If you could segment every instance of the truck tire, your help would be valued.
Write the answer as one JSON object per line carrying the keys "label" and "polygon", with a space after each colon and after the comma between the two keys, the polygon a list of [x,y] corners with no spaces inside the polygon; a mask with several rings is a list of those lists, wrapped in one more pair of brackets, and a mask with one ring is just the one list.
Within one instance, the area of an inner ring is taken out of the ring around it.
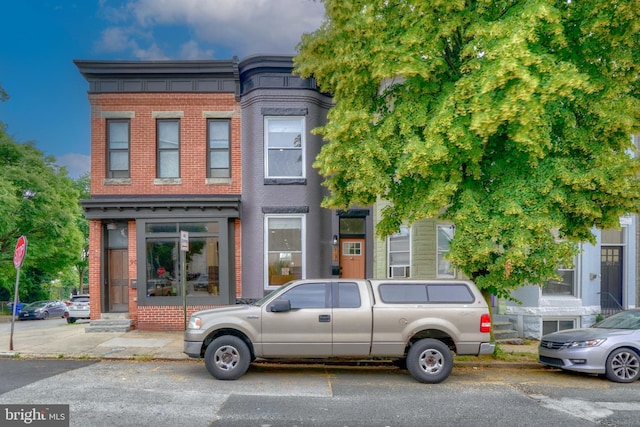
{"label": "truck tire", "polygon": [[424,383],[437,383],[441,382],[447,378],[451,372],[453,365],[453,357],[449,348],[441,341],[434,339],[421,339],[413,344],[409,349],[406,360],[407,368],[413,377],[417,380]]}
{"label": "truck tire", "polygon": [[210,374],[217,379],[222,380],[234,380],[240,377],[248,370],[251,360],[251,354],[248,347],[244,341],[236,336],[228,335],[224,335],[213,340],[208,346],[205,352],[205,365]]}

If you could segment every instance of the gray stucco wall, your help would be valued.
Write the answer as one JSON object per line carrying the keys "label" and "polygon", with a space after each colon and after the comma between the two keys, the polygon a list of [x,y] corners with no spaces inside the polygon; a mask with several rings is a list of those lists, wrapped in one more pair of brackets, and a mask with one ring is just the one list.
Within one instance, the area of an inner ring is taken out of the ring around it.
{"label": "gray stucco wall", "polygon": [[[243,120],[242,125],[243,190],[242,195],[242,297],[255,298],[263,296],[265,291],[264,209],[286,213],[288,208],[291,212],[308,210],[306,217],[305,253],[306,277],[331,277],[332,237],[332,216],[334,211],[321,208],[320,204],[326,191],[321,185],[322,179],[312,165],[322,145],[322,137],[311,134],[311,130],[326,123],[326,115],[331,105],[331,98],[310,89],[300,89],[295,81],[291,88],[256,88],[241,97],[241,103]],[[306,108],[305,129],[306,133],[305,146],[306,183],[301,184],[265,184],[264,157],[264,111],[280,111],[283,115]],[[278,77],[268,80],[273,82]]]}

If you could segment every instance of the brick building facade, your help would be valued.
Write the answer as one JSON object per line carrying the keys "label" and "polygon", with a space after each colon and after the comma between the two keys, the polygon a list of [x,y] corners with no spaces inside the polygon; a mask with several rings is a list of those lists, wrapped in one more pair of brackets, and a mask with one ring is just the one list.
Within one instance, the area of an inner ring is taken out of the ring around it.
{"label": "brick building facade", "polygon": [[[311,130],[324,124],[333,99],[319,92],[314,81],[293,75],[291,56],[252,56],[241,61],[75,61],[77,67],[88,82],[91,111],[91,199],[81,201],[90,225],[90,286],[92,327],[117,320],[142,330],[183,330],[185,321],[195,310],[236,303],[238,299],[260,297],[293,278],[330,276],[337,273],[338,255],[343,244],[351,250],[346,259],[357,262],[361,277],[372,272],[372,223],[367,209],[337,212],[319,207],[324,193],[321,178],[312,165],[324,141]],[[190,238],[188,251],[181,250],[185,230]],[[357,223],[357,228],[342,225]]]}
{"label": "brick building facade", "polygon": [[[91,108],[91,198],[82,202],[90,226],[89,280],[92,321],[119,318],[142,330],[181,330],[186,316],[195,310],[234,302],[241,293],[241,246],[240,197],[242,188],[241,132],[238,67],[236,59],[229,61],[165,61],[143,62],[109,61],[76,61],[76,65],[89,84],[89,100]],[[186,230],[189,240],[189,251],[181,251],[181,238]]]}

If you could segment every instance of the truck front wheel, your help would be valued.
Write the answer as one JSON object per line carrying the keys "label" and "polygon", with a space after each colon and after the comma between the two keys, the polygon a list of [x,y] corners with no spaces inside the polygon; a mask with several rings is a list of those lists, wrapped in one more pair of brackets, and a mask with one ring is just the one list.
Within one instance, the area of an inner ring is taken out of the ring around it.
{"label": "truck front wheel", "polygon": [[447,378],[451,372],[453,365],[453,357],[449,348],[441,341],[434,339],[423,339],[414,343],[409,349],[406,360],[407,368],[413,377],[417,380],[424,383],[437,383],[441,382]]}
{"label": "truck front wheel", "polygon": [[226,335],[214,339],[208,346],[205,352],[205,365],[210,374],[217,379],[222,380],[234,380],[240,377],[248,370],[251,360],[251,355],[248,347],[243,340],[235,336]]}

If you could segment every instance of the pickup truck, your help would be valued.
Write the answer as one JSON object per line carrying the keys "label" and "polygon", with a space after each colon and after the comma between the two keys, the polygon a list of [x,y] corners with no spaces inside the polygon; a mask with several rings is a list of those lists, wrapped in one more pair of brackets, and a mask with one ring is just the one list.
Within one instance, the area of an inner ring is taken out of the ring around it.
{"label": "pickup truck", "polygon": [[192,313],[184,336],[184,353],[193,358],[204,358],[206,368],[213,377],[222,380],[234,380],[243,375],[255,358],[270,359],[369,358],[386,358],[402,361],[416,380],[426,383],[438,383],[448,378],[453,366],[453,353],[460,355],[493,354],[496,345],[490,341],[491,320],[487,304],[473,282],[461,280],[363,280],[335,279],[308,279],[291,281],[252,305],[238,305],[215,308]]}

